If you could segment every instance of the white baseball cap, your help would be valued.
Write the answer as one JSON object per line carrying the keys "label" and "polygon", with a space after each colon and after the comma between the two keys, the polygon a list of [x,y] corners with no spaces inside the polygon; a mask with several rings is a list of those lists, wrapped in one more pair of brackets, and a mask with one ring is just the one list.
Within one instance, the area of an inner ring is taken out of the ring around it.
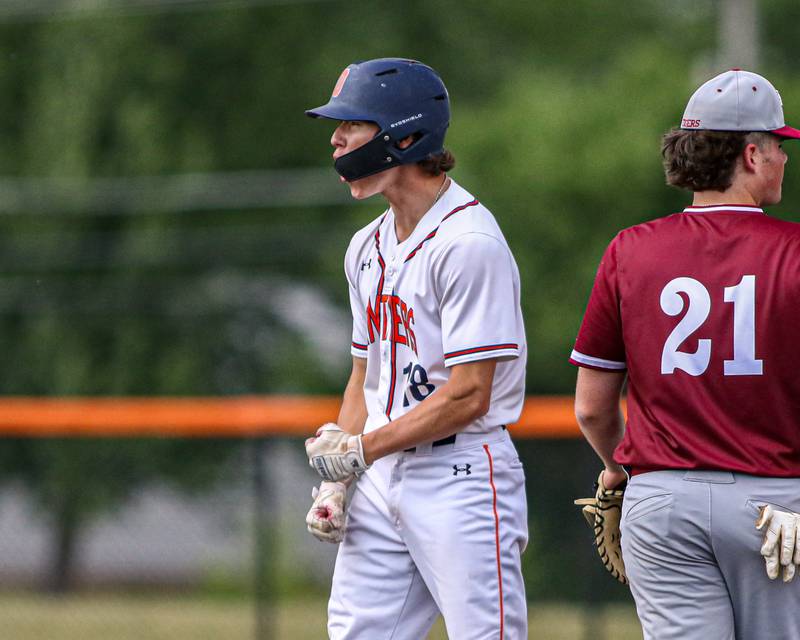
{"label": "white baseball cap", "polygon": [[739,69],[732,69],[713,78],[698,88],[689,100],[681,122],[681,129],[756,132],[768,132],[783,138],[800,138],[800,130],[785,125],[781,98],[774,86],[765,78],[757,74]]}

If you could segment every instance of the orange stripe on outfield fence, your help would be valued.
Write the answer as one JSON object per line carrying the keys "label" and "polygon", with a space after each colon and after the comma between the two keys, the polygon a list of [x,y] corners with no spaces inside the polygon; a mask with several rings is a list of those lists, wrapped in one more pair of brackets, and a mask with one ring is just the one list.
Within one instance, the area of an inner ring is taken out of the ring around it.
{"label": "orange stripe on outfield fence", "polygon": [[[10,397],[0,398],[0,435],[44,437],[51,436],[100,436],[123,437],[152,436],[241,437],[279,435],[308,436],[322,423],[336,421],[341,399],[333,396],[237,396],[208,398],[194,397],[159,397],[141,398],[119,397],[85,398],[52,398]],[[526,438],[571,438],[580,436],[573,412],[573,399],[570,395],[527,398],[519,423],[510,427],[514,436]]]}

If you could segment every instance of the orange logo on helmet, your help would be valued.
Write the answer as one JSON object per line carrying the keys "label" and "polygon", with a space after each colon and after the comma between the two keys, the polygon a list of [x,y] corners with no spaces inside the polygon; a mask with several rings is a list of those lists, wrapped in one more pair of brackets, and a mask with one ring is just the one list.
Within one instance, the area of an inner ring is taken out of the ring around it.
{"label": "orange logo on helmet", "polygon": [[332,97],[338,97],[350,73],[350,69],[346,68],[341,74],[338,79],[332,93]]}

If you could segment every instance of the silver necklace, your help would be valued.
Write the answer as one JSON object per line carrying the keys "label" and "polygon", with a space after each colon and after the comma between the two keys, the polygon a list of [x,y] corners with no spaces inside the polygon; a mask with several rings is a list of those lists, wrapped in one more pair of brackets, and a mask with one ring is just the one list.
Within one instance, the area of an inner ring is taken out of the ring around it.
{"label": "silver necklace", "polygon": [[432,203],[429,208],[430,210],[436,204],[442,195],[448,182],[449,178],[445,174],[445,177]]}
{"label": "silver necklace", "polygon": [[[445,178],[442,183],[433,201],[429,207],[428,212],[432,209],[438,201],[444,192],[449,180],[448,176],[445,175]],[[395,234],[397,233],[396,228],[397,223],[395,219]],[[387,212],[391,210],[391,205]]]}

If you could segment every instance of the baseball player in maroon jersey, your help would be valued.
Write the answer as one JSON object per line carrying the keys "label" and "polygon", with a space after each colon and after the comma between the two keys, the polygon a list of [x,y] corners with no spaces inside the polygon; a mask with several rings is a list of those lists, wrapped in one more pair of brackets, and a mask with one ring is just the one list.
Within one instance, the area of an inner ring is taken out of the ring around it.
{"label": "baseball player in maroon jersey", "polygon": [[[340,543],[328,612],[328,633],[335,640],[421,640],[441,611],[450,637],[462,640],[527,639],[527,609],[521,571],[521,553],[528,539],[523,467],[504,425],[517,421],[523,404],[526,350],[517,266],[495,219],[479,201],[447,175],[454,158],[442,145],[449,122],[449,97],[440,76],[428,66],[412,60],[388,58],[352,64],[343,71],[328,103],[306,113],[335,121],[332,142],[335,167],[355,198],[382,195],[389,208],[354,235],[344,259],[353,319],[352,370],[336,425],[325,425],[305,446],[311,463],[323,479],[307,518],[309,532],[323,540]],[[345,517],[345,483],[355,483]]]}
{"label": "baseball player in maroon jersey", "polygon": [[[800,330],[800,225],[768,217],[761,207],[779,203],[786,156],[781,145],[786,138],[800,138],[800,131],[785,125],[780,95],[764,77],[735,68],[706,82],[691,97],[679,127],[664,135],[662,150],[668,184],[695,192],[692,204],[679,213],[625,229],[613,239],[602,258],[583,322],[570,361],[577,366],[576,413],[583,433],[606,466],[600,480],[608,488],[625,487],[621,526],[623,559],[646,639],[800,639],[800,580],[791,581],[800,560],[800,383]],[[618,401],[627,378],[627,425],[623,420]]]}

